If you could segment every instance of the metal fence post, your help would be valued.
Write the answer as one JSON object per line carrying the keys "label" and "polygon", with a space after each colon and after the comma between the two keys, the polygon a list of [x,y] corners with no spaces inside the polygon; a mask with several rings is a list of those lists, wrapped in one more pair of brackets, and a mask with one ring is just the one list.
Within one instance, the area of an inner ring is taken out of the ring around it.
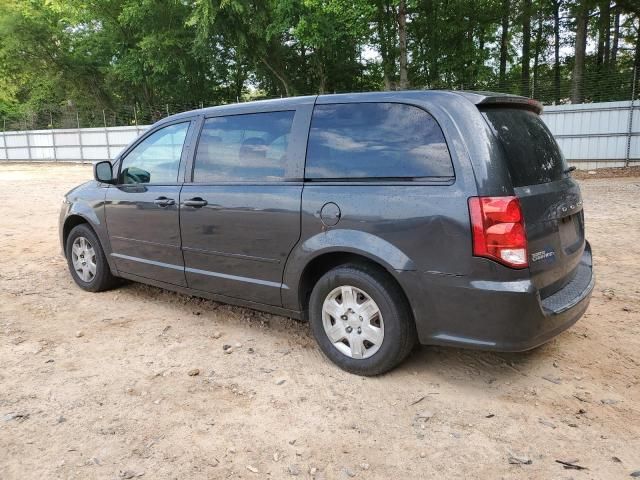
{"label": "metal fence post", "polygon": [[633,117],[635,101],[635,93],[637,76],[638,68],[634,65],[633,78],[632,91],[631,102],[629,110],[628,128],[627,135],[626,155],[625,160],[625,167],[629,166],[630,162],[631,144],[633,132]]}
{"label": "metal fence post", "polygon": [[111,160],[111,151],[109,139],[109,134],[106,123],[106,118],[105,111],[103,108],[103,120],[104,124],[105,136],[107,151],[107,156],[108,156],[107,160]]}
{"label": "metal fence post", "polygon": [[4,160],[9,160],[8,157],[8,151],[6,143],[6,137],[5,133],[6,127],[6,120],[5,118],[3,126],[2,139],[3,140],[2,144],[2,148],[4,152]]}
{"label": "metal fence post", "polygon": [[78,139],[80,151],[80,159],[82,164],[84,164],[84,155],[82,139],[82,132],[80,128],[79,115],[76,111],[77,125]]}
{"label": "metal fence post", "polygon": [[28,160],[31,161],[32,159],[31,145],[30,138],[30,134],[28,130],[26,128],[26,120],[25,123],[25,132],[27,144],[28,156]]}
{"label": "metal fence post", "polygon": [[51,129],[52,148],[53,150],[53,159],[56,163],[57,161],[56,143],[55,134],[55,130],[53,127],[53,121],[52,114],[50,111]]}

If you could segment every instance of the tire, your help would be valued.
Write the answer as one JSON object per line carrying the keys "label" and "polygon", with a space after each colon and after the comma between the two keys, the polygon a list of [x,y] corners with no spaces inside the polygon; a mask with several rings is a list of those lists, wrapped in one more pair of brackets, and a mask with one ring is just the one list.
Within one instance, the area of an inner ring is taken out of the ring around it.
{"label": "tire", "polygon": [[65,247],[65,251],[69,270],[73,279],[77,285],[85,291],[98,292],[113,288],[116,284],[116,278],[112,275],[101,245],[96,235],[89,225],[85,224],[80,224],[73,228],[68,236]]}
{"label": "tire", "polygon": [[[313,288],[309,302],[309,316],[312,332],[323,353],[334,363],[344,370],[358,375],[369,376],[382,374],[394,368],[406,358],[416,343],[416,330],[409,307],[403,293],[397,284],[385,274],[370,266],[357,264],[348,264],[334,268],[322,276]],[[349,311],[348,305],[356,305]]]}

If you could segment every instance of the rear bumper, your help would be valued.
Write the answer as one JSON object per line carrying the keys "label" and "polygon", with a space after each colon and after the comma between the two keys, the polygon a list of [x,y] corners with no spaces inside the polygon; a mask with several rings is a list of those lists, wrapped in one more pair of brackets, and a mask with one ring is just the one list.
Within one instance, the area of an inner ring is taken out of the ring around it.
{"label": "rear bumper", "polygon": [[587,242],[583,256],[572,281],[559,291],[541,301],[537,288],[528,279],[503,282],[474,280],[464,277],[444,277],[436,278],[432,275],[416,272],[405,272],[399,276],[412,307],[421,344],[459,346],[499,351],[525,351],[543,344],[573,325],[587,309],[595,283],[590,246]]}

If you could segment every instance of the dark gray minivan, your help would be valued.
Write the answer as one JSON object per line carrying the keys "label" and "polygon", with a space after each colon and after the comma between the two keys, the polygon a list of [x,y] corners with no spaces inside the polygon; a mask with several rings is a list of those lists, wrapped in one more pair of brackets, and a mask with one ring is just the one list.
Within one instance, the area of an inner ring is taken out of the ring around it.
{"label": "dark gray minivan", "polygon": [[159,121],[112,161],[94,165],[94,179],[67,193],[60,216],[60,237],[73,279],[83,290],[98,291],[114,286],[116,276],[190,294],[311,321],[312,332],[324,353],[341,368],[361,375],[375,375],[393,368],[407,356],[416,342],[428,345],[450,345],[505,351],[524,351],[544,343],[573,324],[586,310],[594,284],[590,246],[585,239],[582,197],[554,139],[539,117],[543,107],[528,98],[481,92],[411,91],[311,96],[221,106],[182,113]]}

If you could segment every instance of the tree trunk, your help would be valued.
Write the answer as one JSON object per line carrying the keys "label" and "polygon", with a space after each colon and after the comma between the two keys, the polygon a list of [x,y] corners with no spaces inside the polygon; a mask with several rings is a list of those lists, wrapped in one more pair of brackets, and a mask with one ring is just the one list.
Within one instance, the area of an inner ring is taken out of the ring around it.
{"label": "tree trunk", "polygon": [[[632,77],[637,83],[640,79],[640,24],[638,27],[636,41],[635,50],[634,65],[634,69],[635,75]],[[638,94],[638,90],[636,86],[635,91],[636,97]]]}
{"label": "tree trunk", "polygon": [[532,0],[523,0],[522,27],[523,34],[522,55],[521,63],[522,67],[521,82],[521,94],[527,98],[530,94],[530,57],[531,35],[531,12]]}
{"label": "tree trunk", "polygon": [[398,24],[399,52],[399,72],[400,76],[399,83],[399,88],[405,91],[408,87],[407,56],[407,45],[406,22],[406,4],[405,0],[400,0],[399,3],[397,20]]}
{"label": "tree trunk", "polygon": [[233,79],[234,77],[234,92],[237,100],[239,100],[242,96],[245,81],[247,77],[247,73],[244,67],[246,64],[242,61],[244,60],[241,56],[237,49],[234,52],[234,57],[235,69]]}
{"label": "tree trunk", "polygon": [[560,0],[555,0],[553,5],[554,9],[554,24],[553,28],[554,34],[554,100],[557,105],[560,101],[560,60],[559,56],[560,48]]}
{"label": "tree trunk", "polygon": [[536,32],[535,45],[534,61],[533,74],[533,85],[531,95],[532,98],[534,98],[538,92],[539,70],[539,61],[542,48],[543,28],[543,12],[539,10],[538,15],[538,23]]}
{"label": "tree trunk", "polygon": [[325,94],[327,90],[326,87],[326,80],[327,80],[324,67],[324,63],[321,57],[318,54],[316,57],[317,59],[315,63],[317,64],[316,67],[318,78],[318,94]]}
{"label": "tree trunk", "polygon": [[434,0],[432,3],[434,15],[430,20],[428,25],[431,31],[436,33],[431,33],[431,37],[433,41],[433,47],[430,53],[430,60],[432,64],[432,72],[431,76],[432,80],[436,86],[441,88],[445,84],[444,79],[444,75],[446,71],[446,63],[441,53],[443,50],[444,39],[438,34],[439,32],[438,26],[446,11],[447,5],[443,4],[440,0]]}
{"label": "tree trunk", "polygon": [[392,79],[394,71],[394,64],[389,46],[389,35],[387,25],[387,21],[388,17],[383,0],[378,0],[376,4],[377,10],[377,20],[376,24],[379,41],[380,53],[382,61],[383,76],[384,90],[391,90],[392,86]]}
{"label": "tree trunk", "polygon": [[602,25],[602,29],[604,37],[604,45],[603,64],[608,66],[610,61],[611,39],[611,6],[608,0],[605,2],[603,2],[601,14]]}
{"label": "tree trunk", "polygon": [[286,98],[287,97],[291,96],[291,88],[287,79],[283,72],[280,71],[274,67],[268,62],[266,58],[262,57],[261,60],[262,62],[273,74],[281,83],[285,93]]}
{"label": "tree trunk", "polygon": [[470,88],[476,89],[478,84],[479,66],[484,65],[485,58],[485,54],[486,32],[484,26],[480,26],[478,33],[478,56],[474,60],[474,64],[473,73],[474,71],[473,82]]}
{"label": "tree trunk", "polygon": [[596,68],[597,72],[596,83],[597,86],[594,92],[594,101],[605,101],[607,95],[607,91],[604,85],[609,80],[606,73],[609,66],[610,48],[610,19],[611,13],[609,0],[600,0],[598,5],[599,13],[597,25],[598,27],[598,39],[596,57]]}
{"label": "tree trunk", "polygon": [[575,47],[574,66],[572,75],[571,96],[571,103],[575,104],[584,102],[584,94],[583,81],[585,65],[585,58],[587,38],[588,20],[589,10],[583,1],[576,6],[576,34]]}
{"label": "tree trunk", "polygon": [[617,55],[619,46],[620,30],[620,11],[616,7],[614,17],[614,28],[610,59],[610,63],[609,67],[611,72],[615,71],[616,64],[617,60]]}
{"label": "tree trunk", "polygon": [[509,24],[510,0],[503,0],[502,3],[501,35],[500,48],[499,75],[499,84],[502,91],[506,91],[506,70],[508,51]]}
{"label": "tree trunk", "polygon": [[242,66],[236,66],[236,69],[234,77],[234,92],[237,100],[239,100],[242,96],[245,79],[246,79],[246,75]]}
{"label": "tree trunk", "polygon": [[602,65],[604,60],[605,30],[605,10],[608,10],[609,1],[601,0],[598,4],[599,11],[598,14],[598,24],[597,22],[598,30],[597,46],[596,55],[596,65],[598,66]]}
{"label": "tree trunk", "polygon": [[478,55],[481,55],[481,50],[478,45],[483,42],[480,38],[481,34],[479,32],[477,42],[476,44],[476,30],[481,30],[481,26],[475,17],[471,16],[466,23],[466,30],[464,51],[463,55],[465,59],[464,64],[464,70],[463,75],[458,78],[462,81],[461,89],[467,89],[471,90],[475,89],[478,75],[478,67],[479,63],[477,59]]}
{"label": "tree trunk", "polygon": [[440,67],[440,63],[441,59],[440,55],[434,54],[434,52],[439,52],[442,48],[441,44],[442,40],[436,32],[443,5],[440,1],[429,0],[424,0],[424,12],[430,12],[426,22],[426,27],[428,31],[426,38],[423,40],[424,48],[427,53],[428,82],[428,87],[438,86],[441,84]]}

